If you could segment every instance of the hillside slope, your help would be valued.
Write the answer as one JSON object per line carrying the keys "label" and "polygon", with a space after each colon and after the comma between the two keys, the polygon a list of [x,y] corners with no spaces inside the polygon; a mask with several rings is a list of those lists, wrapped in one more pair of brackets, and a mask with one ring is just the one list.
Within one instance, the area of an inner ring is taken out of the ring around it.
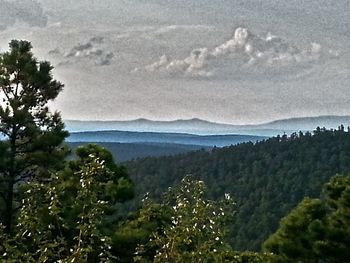
{"label": "hillside slope", "polygon": [[180,181],[185,175],[190,174],[205,181],[208,186],[211,197],[216,198],[226,193],[232,193],[237,202],[237,213],[232,227],[231,242],[234,248],[242,250],[249,249],[258,250],[265,239],[277,229],[279,220],[284,216],[305,196],[315,197],[319,195],[322,185],[334,174],[344,172],[350,172],[350,133],[342,130],[336,131],[317,130],[314,135],[308,134],[293,135],[290,139],[285,136],[273,138],[255,144],[249,143],[223,148],[215,148],[211,151],[200,151],[169,157],[147,158],[132,162],[125,163],[137,188],[136,192],[141,193],[148,192],[158,197],[168,187]]}
{"label": "hillside slope", "polygon": [[128,161],[133,159],[142,158],[150,156],[163,156],[174,155],[196,150],[205,149],[211,149],[206,147],[195,145],[168,144],[164,144],[150,143],[149,144],[143,143],[124,143],[102,142],[69,142],[68,144],[72,150],[73,153],[77,147],[92,143],[93,144],[97,144],[109,150],[112,154],[115,160],[119,162]]}

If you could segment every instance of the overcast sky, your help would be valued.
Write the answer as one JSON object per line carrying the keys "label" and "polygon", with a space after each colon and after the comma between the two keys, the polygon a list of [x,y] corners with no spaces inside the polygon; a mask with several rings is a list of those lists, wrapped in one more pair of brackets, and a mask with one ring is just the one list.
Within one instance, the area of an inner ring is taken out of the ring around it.
{"label": "overcast sky", "polygon": [[238,124],[263,122],[281,118],[335,114],[336,115],[350,115],[350,0],[290,0],[286,1],[218,0],[54,0],[0,0],[0,50],[5,51],[11,39],[25,39],[32,42],[35,55],[41,59],[50,60],[55,67],[54,76],[65,84],[64,91],[52,106],[61,111],[65,119],[100,120],[123,120],[141,118],[164,120],[198,118],[214,121]]}

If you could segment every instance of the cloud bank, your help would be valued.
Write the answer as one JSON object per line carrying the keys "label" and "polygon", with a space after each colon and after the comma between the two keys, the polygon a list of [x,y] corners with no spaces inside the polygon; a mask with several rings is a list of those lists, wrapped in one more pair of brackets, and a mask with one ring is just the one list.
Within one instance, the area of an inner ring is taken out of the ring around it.
{"label": "cloud bank", "polygon": [[92,62],[98,66],[105,66],[111,64],[114,57],[114,52],[105,51],[103,46],[104,38],[97,36],[92,38],[85,43],[80,43],[74,46],[68,51],[63,53],[58,49],[56,49],[49,51],[49,54],[54,55],[59,55],[65,58],[66,61],[61,64],[65,64],[71,62],[77,62],[82,60],[86,61],[87,60]]}
{"label": "cloud bank", "polygon": [[12,1],[0,0],[0,31],[4,30],[13,25],[17,22],[23,22],[31,26],[45,27],[47,25],[48,19],[40,3],[34,0],[18,0]]}
{"label": "cloud bank", "polygon": [[151,73],[154,72],[172,75],[178,75],[192,77],[209,77],[231,73],[247,73],[251,74],[266,73],[281,73],[292,72],[296,73],[297,69],[304,69],[314,64],[324,58],[335,57],[339,55],[338,52],[330,50],[324,51],[321,45],[317,43],[310,43],[308,47],[304,48],[300,48],[295,45],[269,33],[264,37],[253,34],[245,28],[240,27],[235,30],[233,37],[227,41],[213,48],[204,47],[192,50],[189,56],[183,59],[172,59],[166,55],[161,56],[159,60],[142,68],[137,68],[133,71],[138,72],[142,71]]}

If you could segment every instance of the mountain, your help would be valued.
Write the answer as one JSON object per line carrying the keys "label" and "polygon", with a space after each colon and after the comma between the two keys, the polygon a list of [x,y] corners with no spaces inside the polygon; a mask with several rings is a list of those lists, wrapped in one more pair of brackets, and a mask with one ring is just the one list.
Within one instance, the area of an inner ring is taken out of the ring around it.
{"label": "mountain", "polygon": [[246,135],[273,136],[284,133],[289,134],[300,131],[313,131],[317,126],[329,128],[337,128],[341,123],[345,126],[350,125],[350,116],[319,116],[317,117],[304,117],[278,120],[262,124],[238,125],[227,124],[211,122],[199,119],[178,120],[170,121],[155,121],[144,119],[139,119],[128,121],[89,121],[67,120],[65,121],[67,128],[70,132],[95,131],[115,130],[124,131],[145,132],[178,133],[185,133],[201,135],[212,135],[235,134]]}
{"label": "mountain", "polygon": [[350,133],[343,130],[329,131],[321,129],[312,134],[308,133],[299,135],[276,137],[255,143],[245,143],[233,146],[203,151],[191,152],[175,156],[159,157],[155,158],[149,157],[135,161],[123,163],[125,164],[135,184],[139,200],[147,191],[155,198],[159,198],[168,187],[178,183],[184,176],[189,175],[196,179],[203,180],[207,186],[209,197],[213,199],[219,199],[226,193],[230,193],[237,204],[236,211],[231,228],[230,241],[233,248],[240,250],[259,250],[262,243],[268,236],[276,231],[280,219],[287,214],[305,197],[318,197],[323,184],[337,173],[350,173]]}
{"label": "mountain", "polygon": [[264,124],[258,125],[260,129],[271,129],[290,130],[294,130],[311,131],[318,127],[324,127],[330,129],[330,128],[337,129],[339,125],[343,125],[346,127],[350,126],[350,116],[336,116],[328,115],[330,116],[307,117],[286,119],[282,120],[278,120]]}
{"label": "mountain", "polygon": [[233,128],[237,128],[241,127],[227,124],[216,123],[198,119],[179,120],[169,121],[154,121],[146,119],[135,119],[137,120],[123,121],[89,121],[67,120],[65,122],[68,130],[72,132],[87,131],[115,130],[125,131],[148,132],[158,132],[179,133],[202,134],[216,134],[221,131],[229,131]]}
{"label": "mountain", "polygon": [[72,132],[67,140],[69,142],[100,142],[135,143],[151,143],[172,144],[193,145],[211,147],[215,146],[220,147],[251,141],[255,142],[267,138],[261,136],[239,135],[198,135],[178,133],[165,133],[143,132],[114,131],[113,131],[90,131],[86,132]]}

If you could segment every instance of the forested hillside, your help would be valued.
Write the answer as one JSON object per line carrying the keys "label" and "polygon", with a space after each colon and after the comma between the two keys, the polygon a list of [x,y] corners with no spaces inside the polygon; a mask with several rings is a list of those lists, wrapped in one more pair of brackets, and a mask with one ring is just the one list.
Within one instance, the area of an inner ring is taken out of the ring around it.
{"label": "forested hillside", "polygon": [[77,147],[86,145],[91,144],[97,144],[109,150],[113,155],[115,160],[119,162],[128,161],[139,158],[142,158],[152,156],[156,157],[157,156],[175,155],[191,151],[195,151],[201,149],[209,149],[211,148],[197,145],[169,144],[167,143],[164,144],[160,143],[120,143],[106,142],[102,143],[90,142],[68,142],[69,147],[72,149],[72,154]]}
{"label": "forested hillside", "polygon": [[147,158],[132,162],[125,163],[136,186],[136,192],[140,196],[147,192],[159,197],[164,190],[180,181],[186,175],[190,174],[201,179],[206,183],[210,197],[217,198],[225,193],[231,193],[237,203],[237,207],[230,240],[234,249],[248,250],[259,250],[263,241],[277,229],[279,220],[291,211],[305,196],[318,197],[323,184],[332,176],[337,173],[350,172],[350,133],[341,127],[337,130],[316,129],[313,134],[309,133],[292,134],[290,137],[280,136],[256,143],[245,143],[235,146],[220,148],[215,148],[211,151],[200,151],[174,156],[154,158]]}

